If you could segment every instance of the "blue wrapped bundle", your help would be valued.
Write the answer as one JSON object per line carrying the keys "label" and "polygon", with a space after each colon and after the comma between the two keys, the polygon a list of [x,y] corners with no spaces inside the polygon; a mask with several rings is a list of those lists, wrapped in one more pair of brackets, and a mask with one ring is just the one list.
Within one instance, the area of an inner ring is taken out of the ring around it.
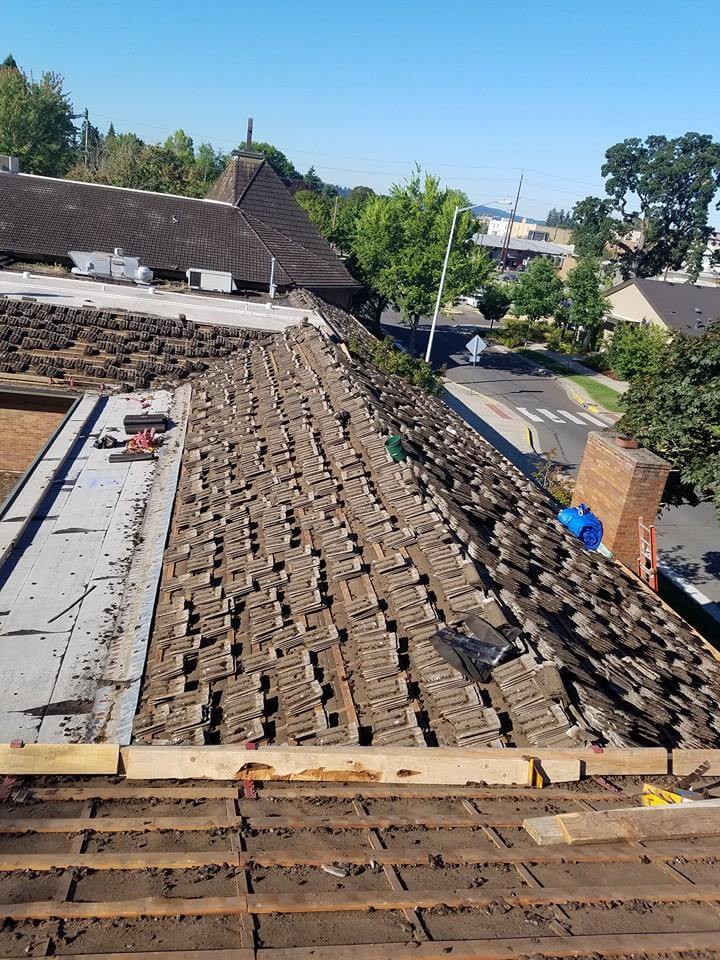
{"label": "blue wrapped bundle", "polygon": [[558,513],[557,520],[579,539],[587,549],[592,551],[597,550],[601,543],[603,534],[603,527],[601,522],[585,503],[578,506],[565,508]]}

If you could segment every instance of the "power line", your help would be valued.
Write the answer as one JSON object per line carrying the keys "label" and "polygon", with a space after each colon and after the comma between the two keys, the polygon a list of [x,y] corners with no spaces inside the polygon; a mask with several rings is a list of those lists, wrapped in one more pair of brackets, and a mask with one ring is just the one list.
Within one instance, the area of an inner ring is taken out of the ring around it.
{"label": "power line", "polygon": [[[482,165],[433,160],[424,162],[425,167],[435,167],[452,168],[458,170],[481,170],[526,171],[544,176],[603,189],[602,184],[519,166],[497,165]],[[298,148],[287,145],[283,150],[292,153],[298,153],[316,157],[326,157],[371,163],[411,165],[418,161],[409,159],[373,158],[326,152],[302,148]],[[92,111],[95,117],[113,122],[135,126],[147,127],[172,133],[176,128],[150,122],[113,117]],[[335,167],[322,164],[324,169],[340,172],[360,174],[372,174],[382,176],[397,176],[397,171]],[[515,177],[504,178],[476,177],[456,174],[444,176],[446,180],[481,182],[515,182]],[[196,134],[194,139],[237,144],[238,139],[208,134]],[[532,181],[525,181],[536,185],[560,191],[564,188]]]}

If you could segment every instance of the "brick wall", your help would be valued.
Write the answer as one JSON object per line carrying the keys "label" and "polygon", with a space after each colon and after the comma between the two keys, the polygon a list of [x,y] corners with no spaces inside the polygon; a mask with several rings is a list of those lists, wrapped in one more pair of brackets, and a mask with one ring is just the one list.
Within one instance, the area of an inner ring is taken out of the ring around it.
{"label": "brick wall", "polygon": [[643,448],[629,449],[618,447],[615,442],[617,434],[613,432],[590,432],[572,499],[573,506],[582,502],[589,505],[602,522],[604,529],[603,543],[627,566],[636,571],[639,550],[638,519],[641,515],[646,523],[654,523],[670,468],[670,464]]}
{"label": "brick wall", "polygon": [[0,391],[0,472],[22,472],[26,470],[42,447],[64,418],[72,403],[71,399],[31,394]]}

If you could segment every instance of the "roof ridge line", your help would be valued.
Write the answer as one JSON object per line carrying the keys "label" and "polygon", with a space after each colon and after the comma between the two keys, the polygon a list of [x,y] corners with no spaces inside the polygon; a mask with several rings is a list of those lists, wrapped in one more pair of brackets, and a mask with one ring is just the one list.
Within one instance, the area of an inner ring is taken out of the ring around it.
{"label": "roof ridge line", "polygon": [[205,203],[218,204],[228,207],[235,206],[226,202],[205,197],[195,197],[167,192],[148,190],[139,188],[125,187],[112,184],[106,184],[89,181],[82,181],[61,177],[54,177],[23,172],[12,174],[0,170],[0,175],[4,174],[14,177],[22,177],[78,185],[86,187],[92,187],[138,193]]}
{"label": "roof ridge line", "polygon": [[[252,175],[247,182],[241,193],[235,197],[233,205],[237,207],[267,161],[266,161],[265,157],[257,166]],[[238,156],[234,156],[235,164],[235,184],[237,185],[238,162],[239,158]]]}
{"label": "roof ridge line", "polygon": [[290,281],[294,283],[296,282],[293,276],[286,267],[282,261],[270,248],[250,222],[248,215],[237,206],[232,205],[235,210],[243,219],[246,225],[261,245],[267,252],[271,260],[274,258]]}

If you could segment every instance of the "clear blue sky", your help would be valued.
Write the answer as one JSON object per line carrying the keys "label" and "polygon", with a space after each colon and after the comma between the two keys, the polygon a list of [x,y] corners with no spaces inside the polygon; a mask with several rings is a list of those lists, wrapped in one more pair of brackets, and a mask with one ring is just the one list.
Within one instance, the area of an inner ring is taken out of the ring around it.
{"label": "clear blue sky", "polygon": [[324,179],[347,185],[366,184],[380,190],[407,175],[414,161],[466,191],[474,202],[489,202],[512,195],[521,167],[527,172],[520,214],[542,218],[551,206],[568,207],[588,193],[601,191],[600,167],[606,147],[627,137],[659,133],[674,136],[693,129],[720,137],[720,111],[714,70],[720,34],[720,0],[415,0],[200,1],[196,0],[120,0],[106,4],[83,0],[1,0],[0,57],[10,50],[22,67],[36,74],[47,68],[60,72],[78,110],[89,107],[91,119],[104,130],[111,118],[117,130],[133,130],[145,139],[160,140],[176,128],[228,150],[244,138],[247,116],[255,117],[255,139],[276,143],[303,172],[312,163]]}

